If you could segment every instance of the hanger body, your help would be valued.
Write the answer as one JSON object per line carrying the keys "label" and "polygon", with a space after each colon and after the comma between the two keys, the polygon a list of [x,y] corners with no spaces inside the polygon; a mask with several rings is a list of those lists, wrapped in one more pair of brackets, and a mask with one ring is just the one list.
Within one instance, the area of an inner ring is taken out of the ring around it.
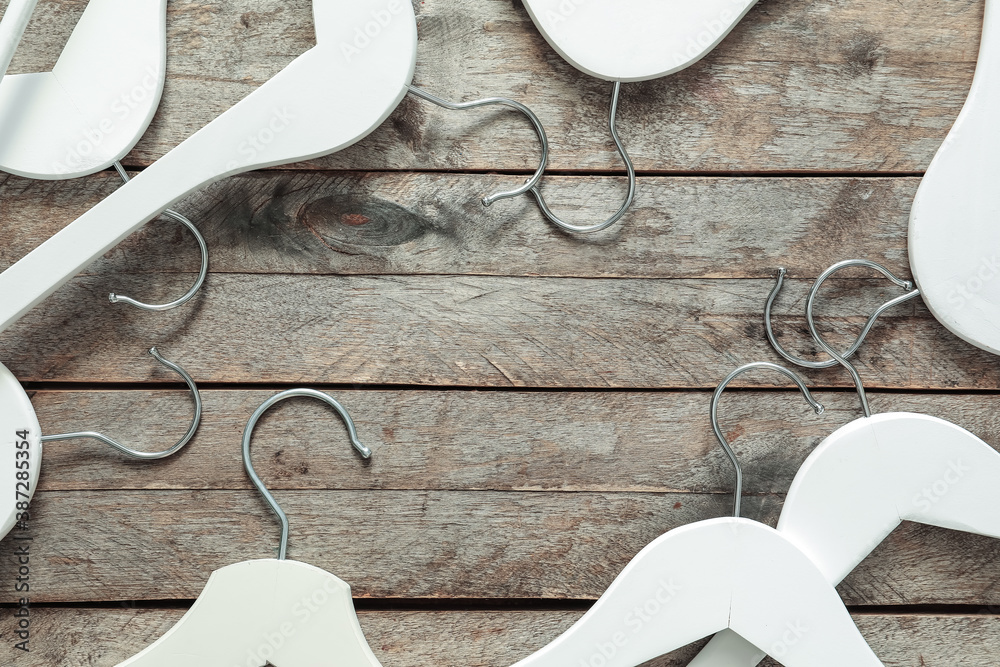
{"label": "hanger body", "polygon": [[[869,555],[902,521],[911,521],[1000,539],[1000,517],[995,510],[1000,502],[1000,454],[983,441],[955,424],[927,415],[908,413],[887,413],[853,421],[832,434],[808,457],[793,481],[778,523],[778,531],[807,555],[831,584],[837,585]],[[765,655],[740,637],[722,632],[689,664],[693,667],[754,667]]]}
{"label": "hanger body", "polygon": [[627,82],[655,79],[677,72],[698,61],[718,45],[755,4],[757,0],[524,0],[524,4],[537,27],[552,47],[568,62],[585,73],[605,80]]}
{"label": "hanger body", "polygon": [[315,158],[345,148],[366,136],[386,119],[405,95],[414,72],[416,53],[416,22],[411,3],[400,0],[314,0],[317,46],[299,57],[278,74],[0,275],[0,332],[128,235],[188,194],[225,177],[255,169]]}
{"label": "hanger body", "polygon": [[670,531],[646,547],[626,567],[592,609],[560,637],[536,653],[517,663],[514,667],[635,667],[728,627],[788,667],[819,667],[881,665],[855,626],[835,589],[801,550],[772,528],[748,519],[723,518],[699,522]]}
{"label": "hanger body", "polygon": [[235,564],[214,572],[193,607],[162,637],[140,653],[121,663],[117,667],[219,667],[223,666],[262,667],[267,663],[276,667],[381,667],[364,638],[354,608],[349,585],[321,569],[297,561],[259,560]]}
{"label": "hanger body", "polygon": [[1000,72],[1000,7],[997,0],[987,0],[978,65],[969,98],[947,138],[932,162],[920,186],[911,213],[909,232],[909,254],[912,271],[926,304],[936,318],[953,333],[970,343],[995,354],[1000,354],[1000,250],[1000,186],[1000,131],[995,122],[1000,109],[1000,88],[995,84]]}
{"label": "hanger body", "polygon": [[[160,102],[164,82],[166,55],[165,17],[166,0],[91,0],[51,72],[5,75],[0,82],[0,170],[34,179],[62,179],[88,175],[106,168],[129,152],[147,129]],[[11,27],[19,37],[24,28],[18,23]],[[10,18],[27,20],[29,11]]]}
{"label": "hanger body", "polygon": [[37,485],[41,464],[42,448],[40,427],[34,410],[27,395],[13,374],[0,363],[0,428],[4,429],[0,437],[0,459],[3,463],[3,474],[0,484],[0,538],[6,536],[18,521],[18,516],[27,506],[18,504],[30,502]]}

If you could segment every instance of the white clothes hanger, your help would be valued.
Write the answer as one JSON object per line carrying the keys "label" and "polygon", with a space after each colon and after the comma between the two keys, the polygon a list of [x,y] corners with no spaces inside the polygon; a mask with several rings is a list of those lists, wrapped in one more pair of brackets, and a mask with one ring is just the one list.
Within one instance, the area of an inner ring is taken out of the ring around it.
{"label": "white clothes hanger", "polygon": [[455,105],[413,86],[417,41],[416,20],[411,3],[400,0],[313,0],[317,45],[295,60],[282,71],[0,275],[0,332],[143,224],[188,194],[226,177],[251,170],[315,158],[346,148],[368,135],[386,119],[408,92],[449,109],[471,109],[489,105],[504,105],[526,114],[543,144],[542,164],[532,178],[521,187],[484,198],[484,205],[525,194],[541,180],[547,159],[547,141],[540,121],[525,105],[498,97]]}
{"label": "white clothes hanger", "polygon": [[346,423],[354,448],[367,460],[372,452],[359,441],[353,422],[345,409],[329,395],[307,389],[285,391],[269,399],[252,415],[243,434],[242,447],[244,465],[252,481],[282,523],[281,545],[278,558],[243,562],[216,571],[191,609],[161,638],[137,655],[121,663],[117,667],[176,667],[180,664],[196,667],[216,667],[239,664],[282,667],[381,667],[365,639],[355,612],[349,585],[326,571],[306,564],[285,559],[288,541],[288,519],[256,474],[250,458],[250,442],[255,424],[269,408],[279,402],[297,396],[315,398],[331,406]]}
{"label": "white clothes hanger", "polygon": [[1000,355],[1000,254],[996,250],[1000,245],[1000,189],[996,186],[1000,171],[1000,132],[995,119],[1000,109],[1000,90],[995,83],[1000,71],[1000,2],[987,0],[978,65],[968,100],[948,136],[929,167],[917,193],[911,213],[909,232],[909,256],[912,271],[924,301],[936,319],[957,336],[976,346]]}
{"label": "white clothes hanger", "polygon": [[181,376],[190,390],[195,406],[194,417],[185,435],[169,449],[159,452],[144,452],[132,449],[107,436],[94,432],[80,432],[57,435],[43,435],[35,412],[28,396],[17,380],[4,365],[0,363],[0,426],[4,434],[0,442],[0,461],[5,468],[0,483],[0,539],[7,535],[15,525],[28,518],[29,505],[36,489],[41,467],[43,443],[48,442],[78,439],[95,439],[134,459],[150,461],[169,457],[181,450],[195,436],[202,414],[202,400],[195,382],[182,367],[162,357],[153,347],[149,352],[159,363]]}
{"label": "white clothes hanger", "polygon": [[[514,667],[634,667],[723,629],[731,629],[788,667],[832,667],[836,665],[881,665],[857,629],[836,591],[798,546],[767,525],[739,517],[742,474],[737,458],[716,425],[716,399],[712,401],[713,426],[737,473],[736,517],[703,521],[672,530],[646,547],[633,559],[594,606],[575,625],[543,649],[517,663]],[[796,374],[773,364],[759,363],[742,368],[725,381],[754,367],[775,370],[793,379],[814,409],[822,409]]]}
{"label": "white clothes hanger", "polygon": [[537,185],[531,189],[544,215],[554,224],[566,231],[576,233],[592,233],[607,229],[623,218],[633,204],[636,191],[636,176],[633,164],[618,134],[616,121],[622,83],[657,79],[680,71],[700,60],[720,43],[758,0],[522,0],[531,18],[548,43],[568,62],[582,72],[614,83],[609,123],[611,135],[626,166],[630,189],[622,207],[608,219],[597,224],[579,225],[563,221],[551,210]]}
{"label": "white clothes hanger", "polygon": [[[63,179],[84,176],[108,168],[131,150],[148,128],[161,99],[166,65],[165,0],[90,0],[52,71],[2,76],[0,80],[0,170],[34,179]],[[14,0],[0,22],[0,64],[5,72],[37,0]]]}
{"label": "white clothes hanger", "polygon": [[[1000,518],[993,509],[1000,503],[1000,453],[968,431],[950,422],[923,414],[891,413],[872,416],[860,375],[846,357],[833,351],[816,330],[813,305],[822,283],[837,271],[836,267],[820,276],[807,301],[807,318],[812,335],[825,352],[847,368],[855,382],[866,415],[830,434],[808,457],[793,480],[778,523],[778,530],[807,554],[833,586],[838,584],[905,520],[1000,539]],[[689,664],[693,667],[754,667],[765,655],[744,640],[728,632],[719,635]],[[768,303],[772,303],[781,286],[782,273]],[[872,318],[865,327],[865,335],[874,323]],[[877,269],[893,278],[884,268]]]}
{"label": "white clothes hanger", "polygon": [[524,4],[538,29],[553,48],[568,62],[586,74],[612,82],[638,82],[660,78],[680,71],[700,60],[718,45],[755,4],[758,0],[524,0]]}

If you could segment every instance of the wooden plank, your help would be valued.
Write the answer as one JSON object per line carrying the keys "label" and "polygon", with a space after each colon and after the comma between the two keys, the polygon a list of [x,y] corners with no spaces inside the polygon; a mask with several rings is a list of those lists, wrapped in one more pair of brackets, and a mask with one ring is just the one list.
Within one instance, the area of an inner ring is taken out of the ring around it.
{"label": "wooden plank", "polygon": [[[330,570],[352,584],[357,597],[400,599],[596,599],[638,551],[666,531],[699,520],[721,516],[731,511],[730,495],[683,494],[390,491],[311,491],[279,491],[277,498],[291,519],[290,556]],[[39,603],[194,599],[212,570],[240,560],[275,556],[279,528],[260,498],[246,491],[110,492],[40,492],[35,499],[30,527],[14,534],[33,537],[32,599]],[[907,525],[897,530],[840,588],[845,600],[854,605],[967,605],[1000,604],[1000,541],[926,526]],[[774,523],[781,508],[776,496],[748,496],[745,515]],[[14,581],[17,566],[12,558],[0,561],[0,581]],[[11,537],[4,548],[14,549]]]}
{"label": "wooden plank", "polygon": [[[888,21],[882,5],[825,0],[804,4],[796,0],[766,0],[705,60],[682,73],[655,82],[625,86],[620,130],[641,171],[919,171],[926,167],[967,97],[976,58],[983,8],[980,0],[900,0]],[[416,83],[455,100],[492,95],[512,96],[532,106],[546,124],[552,141],[552,167],[559,170],[623,169],[605,128],[610,85],[583,75],[564,62],[542,39],[520,4],[501,0],[427,0],[415,4],[420,28]],[[168,19],[168,80],[161,108],[150,131],[128,161],[146,165],[234,104],[314,43],[309,1],[239,0],[221,5],[190,1],[170,3]],[[537,146],[525,122],[508,112],[450,113],[411,98],[367,140],[335,157],[309,166],[335,169],[531,170],[537,162]],[[84,4],[83,0],[43,2],[11,71],[30,71],[50,67]]]}
{"label": "wooden plank", "polygon": [[[510,665],[547,644],[581,615],[576,611],[360,611],[359,618],[367,640],[381,663],[401,667],[422,667],[429,664],[462,667],[501,667]],[[177,622],[182,610],[138,609],[39,609],[32,610],[31,653],[23,654],[3,645],[0,654],[19,667],[49,667],[53,665],[77,665],[81,667],[108,667],[126,659],[148,646]],[[884,615],[855,615],[860,630],[887,666],[942,667],[958,664],[985,666],[994,664],[1000,621],[995,615]],[[704,642],[700,642],[650,663],[650,667],[684,667]],[[0,619],[0,631],[8,642],[14,628],[8,613]],[[778,663],[768,660],[762,665],[772,667]]]}
{"label": "wooden plank", "polygon": [[[271,488],[283,490],[384,490],[602,492],[726,494],[732,487],[732,469],[709,428],[709,393],[385,391],[332,391],[355,418],[361,440],[374,451],[371,460],[362,466],[349,445],[345,430],[331,410],[315,401],[297,400],[272,409],[259,423],[253,442],[255,467]],[[251,490],[240,456],[240,436],[251,413],[274,391],[203,391],[206,416],[197,435],[182,454],[151,465],[129,461],[96,441],[46,443],[40,489],[47,491],[172,490]],[[852,393],[817,393],[827,412],[816,417],[795,392],[734,391],[725,395],[720,408],[721,424],[743,464],[745,491],[751,494],[784,494],[805,457],[833,430],[861,416],[858,401]],[[148,451],[165,447],[179,436],[190,418],[191,407],[183,391],[37,391],[31,396],[46,434],[96,429]],[[909,411],[934,415],[961,425],[995,446],[1000,444],[1000,397],[873,393],[869,399],[879,412]]]}
{"label": "wooden plank", "polygon": [[[917,178],[641,178],[636,206],[623,223],[602,234],[583,239],[559,233],[543,219],[533,203],[524,199],[483,209],[477,200],[482,194],[514,182],[510,176],[442,174],[271,172],[226,179],[176,207],[197,223],[210,244],[213,273],[380,274],[440,274],[585,277],[724,278],[770,277],[778,265],[801,277],[814,276],[833,263],[851,257],[869,257],[904,273],[907,265],[906,237],[910,207],[919,182]],[[0,218],[20,223],[0,226],[0,268],[13,263],[121,185],[117,175],[101,174],[69,182],[39,182],[11,177],[0,180]],[[175,223],[163,222],[146,226],[89,269],[94,274],[197,272],[199,259],[193,240]],[[552,177],[553,206],[580,216],[602,209],[623,184],[603,177]]]}
{"label": "wooden plank", "polygon": [[[492,387],[596,388],[711,388],[740,363],[776,358],[763,336],[762,313],[771,280],[611,280],[468,277],[343,277],[227,274],[211,276],[197,305],[164,314],[149,314],[105,304],[110,281],[103,276],[76,279],[3,334],[0,357],[21,381],[105,382],[161,382],[171,375],[153,368],[143,346],[162,343],[164,353],[185,366],[200,382],[386,384]],[[910,302],[885,319],[861,353],[860,368],[870,388],[995,389],[1000,381],[995,357],[958,340],[932,319],[923,305]],[[823,312],[868,313],[890,290],[846,279],[830,290]],[[803,346],[802,318],[781,317],[778,331],[792,350]],[[146,295],[145,278],[124,276],[110,283],[120,292]],[[827,319],[837,335],[854,335],[864,317]],[[836,370],[811,376],[819,386],[849,386],[848,374]],[[187,275],[157,278],[168,293],[180,294],[188,287]],[[781,307],[802,313],[801,299]],[[799,283],[792,290],[801,298],[807,284]]]}

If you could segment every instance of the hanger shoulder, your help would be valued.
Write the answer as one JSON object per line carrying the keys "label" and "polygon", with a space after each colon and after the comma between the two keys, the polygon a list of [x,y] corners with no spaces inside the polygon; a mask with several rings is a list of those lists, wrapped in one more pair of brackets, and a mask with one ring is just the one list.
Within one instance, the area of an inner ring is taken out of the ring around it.
{"label": "hanger shoulder", "polygon": [[[633,667],[729,627],[788,666],[832,667],[846,664],[876,666],[881,664],[868,648],[836,592],[804,553],[773,529],[757,522],[741,519],[714,519],[678,528],[657,539],[635,557],[596,604],[575,625],[543,649],[517,663],[516,667]],[[791,631],[793,639],[784,638]]]}
{"label": "hanger shoulder", "polygon": [[878,667],[882,664],[872,651],[856,626],[836,590],[806,554],[777,531],[763,524],[746,520],[731,520],[739,535],[739,551],[733,566],[736,572],[730,627],[736,633],[787,667],[835,667],[844,665]]}
{"label": "hanger shoulder", "polygon": [[1000,227],[995,223],[1000,212],[1000,190],[996,186],[1000,173],[1000,134],[996,130],[995,120],[1000,112],[1000,89],[995,85],[1000,72],[1000,2],[987,0],[977,70],[968,99],[953,127],[930,165],[920,186],[911,211],[909,230],[909,255],[912,272],[926,304],[936,318],[953,333],[970,343],[995,354],[1000,352],[1000,271]]}
{"label": "hanger shoulder", "polygon": [[537,27],[552,47],[568,62],[587,74],[610,81],[641,81],[659,78],[679,71],[698,61],[718,45],[755,4],[757,0],[684,0],[669,2],[657,0],[524,0],[524,4]]}
{"label": "hanger shoulder", "polygon": [[734,549],[733,534],[726,528],[713,530],[701,522],[672,530],[648,545],[630,562],[592,608],[573,626],[550,644],[516,664],[515,667],[634,667],[727,627],[732,591],[730,573]]}
{"label": "hanger shoulder", "polygon": [[6,76],[0,83],[0,169],[30,178],[60,179],[84,176],[106,168],[131,150],[148,128],[161,99],[166,61],[165,0],[91,0],[51,72]]}
{"label": "hanger shoulder", "polygon": [[261,667],[269,662],[280,667],[380,667],[361,633],[347,584],[323,570],[295,561],[262,560],[240,563],[216,571],[189,612],[159,640],[117,667],[175,667],[179,664],[209,667],[223,665],[243,665]]}
{"label": "hanger shoulder", "polygon": [[385,120],[406,93],[415,66],[416,28],[410,8],[359,52],[344,51],[348,42],[326,41],[296,59],[277,75],[0,275],[0,332],[139,227],[188,194],[229,175],[290,162],[309,159],[341,149],[363,138]]}
{"label": "hanger shoulder", "polygon": [[901,523],[890,480],[882,467],[871,419],[858,419],[832,433],[811,453],[797,473],[789,490],[778,524],[778,530],[808,555],[830,582],[837,584]]}
{"label": "hanger shoulder", "polygon": [[1000,453],[970,432],[950,422],[928,415],[908,413],[891,413],[874,416],[872,423],[886,475],[895,481],[895,500],[901,519],[992,537],[1000,539],[1000,515],[995,511],[1000,504]]}
{"label": "hanger shoulder", "polygon": [[29,398],[13,374],[0,363],[0,428],[4,429],[0,435],[0,459],[3,463],[3,471],[0,483],[0,538],[6,536],[17,523],[19,514],[28,511],[26,505],[32,498],[37,486],[41,464],[42,449],[40,426]]}

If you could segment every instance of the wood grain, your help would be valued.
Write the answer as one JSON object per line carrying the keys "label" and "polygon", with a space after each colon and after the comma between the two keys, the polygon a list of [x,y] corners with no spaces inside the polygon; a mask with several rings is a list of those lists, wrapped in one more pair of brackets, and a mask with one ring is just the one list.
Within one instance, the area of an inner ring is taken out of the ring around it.
{"label": "wood grain", "polygon": [[[580,611],[465,611],[443,612],[405,611],[360,611],[359,617],[366,638],[381,663],[401,667],[421,667],[428,664],[462,667],[506,667],[547,644],[579,617]],[[168,630],[180,617],[183,610],[137,609],[38,609],[33,611],[32,653],[10,656],[17,667],[49,667],[53,665],[77,665],[81,667],[111,667],[136,654]],[[860,629],[885,664],[903,667],[936,667],[990,664],[996,654],[1000,620],[994,615],[943,615],[929,616],[861,614],[854,617]],[[648,667],[680,667],[686,665],[703,642],[648,663]],[[0,620],[0,630],[7,638],[13,628],[8,614]],[[769,660],[762,664],[768,667],[778,664]]]}
{"label": "wood grain", "polygon": [[[815,171],[923,171],[943,139],[968,95],[977,52],[984,4],[978,0],[901,0],[889,9],[877,4],[825,0],[804,4],[796,0],[764,0],[706,60],[673,77],[625,87],[620,124],[623,138],[642,171]],[[420,33],[416,82],[442,95],[461,101],[491,95],[509,96],[531,105],[546,125],[552,144],[552,167],[559,170],[623,170],[606,128],[610,86],[574,70],[545,43],[520,3],[507,0],[427,0],[415,4]],[[185,0],[170,3],[168,17],[168,79],[161,108],[149,132],[128,160],[131,165],[146,165],[240,100],[315,42],[308,0],[236,0],[222,4]],[[309,168],[381,170],[534,170],[538,146],[526,122],[509,112],[450,113],[409,97],[372,136],[337,156],[312,163]],[[83,0],[43,1],[11,72],[34,71],[50,67],[83,6]]]}
{"label": "wood grain", "polygon": [[[709,426],[707,392],[605,392],[365,391],[335,389],[330,392],[350,410],[363,442],[374,451],[371,460],[360,464],[336,415],[320,402],[298,399],[274,408],[259,422],[253,441],[254,462],[260,476],[275,490],[377,490],[622,492],[724,494],[732,491],[733,472]],[[52,442],[45,445],[40,488],[45,491],[196,490],[251,490],[240,456],[240,439],[249,415],[275,391],[210,391],[203,392],[206,416],[196,437],[180,455],[152,464],[127,460],[97,441]],[[816,417],[796,392],[729,391],[720,403],[720,421],[743,467],[747,494],[784,494],[802,462],[828,434],[862,415],[858,401],[852,392],[818,392],[826,413]],[[96,429],[147,451],[165,447],[177,438],[190,420],[191,404],[183,391],[37,391],[31,396],[46,434]],[[1000,396],[872,394],[869,400],[878,412],[908,411],[934,415],[960,425],[997,447],[1000,443]]]}
{"label": "wood grain", "polygon": [[[361,611],[358,615],[368,643],[382,664],[403,667],[419,667],[430,664],[467,667],[505,667],[541,648],[580,617],[580,611],[465,611],[443,612],[405,611]],[[82,667],[111,667],[139,652],[167,631],[181,617],[182,610],[140,609],[40,609],[33,611],[32,653],[12,656],[17,667],[48,667],[52,665],[78,665]],[[861,614],[854,619],[884,664],[911,667],[936,667],[990,664],[997,651],[996,639],[1000,622],[995,615],[926,616]],[[684,667],[704,642],[699,643],[649,663],[647,667]],[[7,615],[0,619],[0,630],[6,638],[13,628]],[[763,665],[773,667],[778,663],[768,660]]]}
{"label": "wood grain", "polygon": [[[279,491],[277,498],[291,519],[290,557],[322,567],[351,582],[356,596],[383,599],[596,599],[640,549],[670,529],[731,512],[731,495],[599,493],[387,491],[309,491]],[[240,560],[275,557],[279,532],[275,520],[258,496],[245,491],[80,492],[37,493],[28,530],[15,533],[33,537],[32,599],[38,603],[194,599],[212,570]],[[998,540],[923,526],[905,525],[884,542],[840,587],[846,602],[857,605],[1000,605],[1000,544]],[[774,524],[780,510],[780,498],[773,496],[747,496],[745,515]],[[16,563],[0,560],[0,581],[14,581]]]}
{"label": "wood grain", "polygon": [[[856,257],[875,259],[904,274],[907,267],[906,235],[909,213],[919,180],[915,178],[751,178],[650,177],[641,179],[636,204],[623,223],[601,234],[584,238],[562,234],[543,220],[535,205],[526,199],[499,203],[487,210],[478,203],[480,195],[518,181],[508,176],[412,173],[269,172],[229,178],[175,207],[196,222],[210,245],[212,272],[365,275],[470,275],[662,278],[760,278],[772,276],[776,267],[785,266],[793,276],[812,277],[839,260]],[[0,181],[0,218],[20,223],[0,226],[0,268],[13,263],[121,185],[117,175],[101,174],[69,182],[35,182],[10,176]],[[197,272],[199,259],[195,243],[177,223],[163,222],[148,225],[87,270],[93,274]],[[615,197],[624,185],[619,179],[583,176],[550,178],[553,205],[582,217]]]}
{"label": "wood grain", "polygon": [[[764,341],[760,313],[777,265],[794,276],[779,307],[778,331],[791,349],[809,349],[801,315],[807,282],[830,263],[852,256],[878,260],[907,275],[906,220],[919,179],[965,101],[975,67],[983,10],[982,0],[901,0],[891,6],[835,0],[763,0],[710,57],[674,77],[624,87],[619,127],[642,175],[636,208],[621,226],[584,240],[554,232],[527,199],[481,208],[480,195],[518,183],[536,166],[538,145],[523,119],[502,110],[452,114],[409,97],[371,137],[333,157],[225,180],[178,206],[201,226],[212,248],[212,275],[196,304],[167,315],[149,315],[105,304],[111,290],[152,300],[173,298],[188,288],[197,264],[193,241],[173,223],[149,224],[0,338],[0,357],[28,387],[46,433],[93,427],[148,449],[174,441],[189,417],[190,403],[174,377],[141,353],[155,343],[205,385],[206,420],[184,454],[152,465],[127,461],[95,442],[47,444],[40,491],[32,508],[33,653],[23,655],[0,643],[2,664],[110,667],[140,650],[173,625],[218,566],[274,554],[278,534],[272,516],[249,488],[237,452],[249,412],[279,388],[302,384],[329,389],[349,407],[375,457],[363,466],[348,447],[342,427],[324,407],[296,401],[265,417],[253,445],[257,467],[292,517],[292,556],[326,568],[352,583],[372,647],[386,665],[510,665],[572,624],[638,550],[670,528],[729,512],[731,471],[707,427],[708,389],[742,362],[776,358]],[[415,4],[420,30],[416,83],[453,100],[505,94],[531,105],[545,122],[552,145],[552,170],[543,187],[558,211],[581,223],[613,210],[623,194],[622,166],[606,130],[609,85],[574,71],[539,36],[520,2],[428,0]],[[995,540],[906,523],[839,587],[869,641],[887,665],[992,665],[997,654],[1000,548]],[[247,94],[315,43],[309,0],[172,0],[168,5],[168,79],[161,110],[126,164],[142,169]],[[876,411],[911,410],[949,419],[1000,445],[998,361],[948,335],[919,304],[908,304],[879,324],[858,363],[867,384]],[[844,372],[807,373],[829,411],[814,417],[791,391],[761,391],[777,379],[755,374],[724,399],[723,426],[746,467],[747,515],[774,524],[795,469],[826,434],[859,415]],[[47,184],[0,176],[0,269],[8,266],[119,186],[113,173]],[[84,0],[42,0],[11,72],[48,70],[85,5]],[[822,305],[824,328],[842,342],[892,290],[850,274],[827,288]],[[653,663],[686,665],[696,646]],[[0,557],[0,583],[14,580],[14,561]],[[11,640],[10,610],[0,615],[0,642]],[[13,586],[3,586],[0,603],[13,602]]]}
{"label": "wood grain", "polygon": [[[712,388],[730,371],[743,363],[776,358],[763,335],[762,310],[773,281],[528,279],[466,276],[352,277],[223,274],[211,276],[195,305],[164,314],[149,314],[106,304],[109,283],[120,293],[149,295],[144,277],[87,277],[76,279],[4,333],[0,343],[0,358],[24,382],[161,382],[171,375],[152,366],[143,346],[158,344],[200,382],[575,388]],[[964,390],[998,388],[997,358],[958,340],[937,323],[921,304],[910,303],[886,317],[860,355],[860,369],[869,387]],[[890,292],[885,286],[847,280],[831,288],[822,312],[857,313],[852,317],[823,317],[823,322],[844,340],[855,333],[868,312]],[[789,348],[807,350],[801,317],[780,317],[778,332]],[[811,376],[817,386],[850,386],[848,374],[835,370]],[[190,278],[182,275],[157,278],[169,294],[182,294]],[[785,299],[778,312],[802,312],[802,301]],[[805,293],[806,282],[791,287],[797,298]]]}

